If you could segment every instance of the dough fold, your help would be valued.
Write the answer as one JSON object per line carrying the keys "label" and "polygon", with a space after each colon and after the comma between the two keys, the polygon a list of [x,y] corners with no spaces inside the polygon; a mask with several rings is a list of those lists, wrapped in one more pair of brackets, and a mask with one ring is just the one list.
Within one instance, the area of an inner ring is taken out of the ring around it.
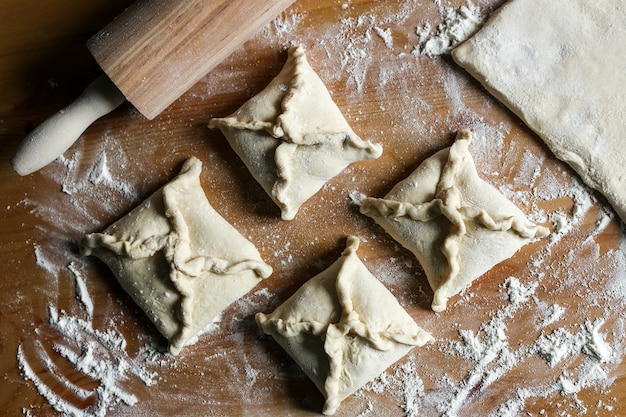
{"label": "dough fold", "polygon": [[329,415],[333,414],[343,400],[401,358],[415,346],[421,346],[434,340],[430,334],[419,327],[388,290],[367,269],[356,254],[360,239],[350,236],[348,240],[346,249],[340,258],[327,269],[305,283],[296,293],[270,314],[258,313],[255,319],[264,332],[271,335],[292,357],[326,397],[323,413]]}
{"label": "dough fold", "polygon": [[546,236],[549,232],[547,228],[533,223],[515,206],[490,185],[479,178],[469,150],[472,135],[469,130],[463,130],[458,133],[454,144],[424,161],[409,177],[399,183],[382,199],[369,197],[363,201],[359,211],[372,218],[396,240],[416,255],[422,265],[434,294],[432,308],[435,312],[444,310],[450,297],[457,294],[498,263],[510,257],[532,239]]}
{"label": "dough fold", "polygon": [[382,153],[382,146],[365,141],[355,134],[332,99],[323,82],[310,66],[301,47],[291,47],[287,61],[281,71],[264,90],[249,100],[230,116],[223,118],[214,118],[209,123],[209,128],[220,128],[231,146],[243,161],[251,173],[281,210],[281,217],[285,220],[293,219],[301,205],[321,189],[326,182],[340,173],[351,163],[379,157]]}
{"label": "dough fold", "polygon": [[263,262],[256,248],[214,210],[208,201],[200,184],[201,162],[193,157],[185,162],[179,175],[155,193],[142,204],[100,233],[89,234],[80,242],[83,255],[95,255],[107,264],[123,287],[148,316],[158,329],[170,342],[170,353],[177,354],[186,343],[220,314],[222,310],[272,273],[272,268]]}

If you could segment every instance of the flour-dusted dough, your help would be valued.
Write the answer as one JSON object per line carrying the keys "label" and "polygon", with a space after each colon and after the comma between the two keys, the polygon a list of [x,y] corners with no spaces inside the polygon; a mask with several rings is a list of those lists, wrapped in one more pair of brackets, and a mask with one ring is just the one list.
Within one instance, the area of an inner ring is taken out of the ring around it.
{"label": "flour-dusted dough", "polygon": [[458,133],[454,144],[424,161],[409,177],[395,185],[383,199],[366,198],[361,205],[361,212],[372,218],[396,240],[416,255],[434,292],[433,311],[441,311],[445,309],[449,298],[463,290],[474,280],[502,261],[509,258],[533,238],[547,236],[548,230],[529,221],[521,211],[494,188],[479,177],[469,150],[471,131],[463,130]]}
{"label": "flour-dusted dough", "polygon": [[327,269],[311,279],[271,314],[257,313],[256,320],[265,333],[270,334],[292,357],[326,397],[323,412],[328,415],[333,414],[343,399],[377,376],[415,346],[421,346],[434,340],[430,334],[419,327],[388,290],[367,269],[356,254],[360,239],[350,236],[348,240],[346,249],[340,258]]}
{"label": "flour-dusted dough", "polygon": [[352,130],[331,97],[323,82],[308,64],[304,51],[301,47],[291,47],[287,62],[281,71],[268,86],[229,117],[212,119],[208,126],[212,128],[220,128],[232,147],[244,162],[252,174],[279,207],[284,221],[293,219],[301,205],[318,191],[329,180],[337,175],[351,163],[379,157],[382,153],[382,147],[359,138]]}
{"label": "flour-dusted dough", "polygon": [[586,184],[602,192],[622,219],[626,222],[626,93],[626,3],[622,0],[513,0],[501,8],[476,35],[453,51],[454,59],[518,116],[544,140],[558,158],[571,164]]}
{"label": "flour-dusted dough", "polygon": [[151,319],[158,329],[170,341],[170,352],[176,355],[190,339],[209,324],[226,307],[272,273],[272,268],[263,262],[256,248],[211,207],[200,184],[201,161],[192,157],[185,162],[179,175],[155,193],[141,205],[100,233],[88,234],[80,244],[84,255],[93,254],[105,262],[113,272],[122,286]]}

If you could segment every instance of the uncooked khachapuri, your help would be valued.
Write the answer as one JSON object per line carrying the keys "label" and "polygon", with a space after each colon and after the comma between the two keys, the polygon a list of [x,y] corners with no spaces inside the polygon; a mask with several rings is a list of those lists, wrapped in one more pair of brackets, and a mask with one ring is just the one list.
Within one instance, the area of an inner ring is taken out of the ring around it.
{"label": "uncooked khachapuri", "polygon": [[434,340],[428,332],[420,328],[379,280],[371,274],[356,254],[360,240],[352,235],[348,240],[346,249],[340,258],[328,268],[305,283],[297,292],[270,314],[257,313],[256,320],[265,333],[270,334],[289,354],[316,385],[327,399],[322,412],[328,415],[333,414],[343,400],[401,358],[415,346],[421,346]]}
{"label": "uncooked khachapuri", "polygon": [[321,189],[326,182],[340,173],[351,163],[379,157],[382,153],[382,146],[361,139],[353,131],[332,99],[324,83],[308,64],[304,51],[301,47],[291,47],[287,61],[282,70],[269,85],[230,116],[211,120],[208,127],[221,129],[231,146],[243,161],[251,173],[281,210],[281,218],[288,221],[294,218],[301,205]]}
{"label": "uncooked khachapuri", "polygon": [[362,203],[361,212],[372,218],[396,240],[416,256],[423,268],[434,294],[432,305],[433,311],[441,311],[445,309],[449,298],[457,294],[494,266],[510,257],[532,239],[548,235],[548,229],[533,223],[512,203],[492,186],[479,177],[470,152],[471,132],[463,129],[457,135],[455,143],[449,148],[444,149],[427,159],[407,178],[395,185],[383,199],[367,197]]}
{"label": "uncooked khachapuri", "polygon": [[513,0],[499,9],[480,31],[452,52],[454,59],[538,134],[558,158],[572,166],[586,184],[602,193],[620,216],[626,222],[626,93],[626,3],[622,0]]}
{"label": "uncooked khachapuri", "polygon": [[179,175],[155,193],[142,204],[102,232],[87,235],[80,244],[84,255],[95,255],[107,264],[123,287],[148,316],[158,329],[170,342],[170,352],[176,355],[190,339],[203,329],[230,304],[245,294],[261,280],[272,274],[272,268],[263,262],[256,248],[212,208],[200,184],[201,161],[193,157],[185,162]]}

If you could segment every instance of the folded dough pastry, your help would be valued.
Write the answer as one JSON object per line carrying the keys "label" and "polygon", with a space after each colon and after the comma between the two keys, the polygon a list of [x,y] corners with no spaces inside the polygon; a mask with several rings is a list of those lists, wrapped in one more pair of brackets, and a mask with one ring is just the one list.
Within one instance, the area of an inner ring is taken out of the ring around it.
{"label": "folded dough pastry", "polygon": [[586,184],[602,193],[620,216],[626,222],[626,152],[624,147],[626,119],[626,48],[626,9],[624,0],[512,0],[502,7],[477,34],[453,51],[453,58],[538,134],[558,158],[570,164]]}
{"label": "folded dough pastry", "polygon": [[415,255],[421,263],[434,294],[432,308],[435,312],[444,310],[450,297],[460,292],[474,280],[502,261],[510,257],[533,238],[547,236],[548,229],[530,222],[521,211],[494,188],[479,177],[469,150],[471,131],[463,130],[458,133],[454,144],[424,161],[409,177],[395,185],[383,199],[366,198],[361,205],[361,212],[372,218],[396,240]]}
{"label": "folded dough pastry", "polygon": [[279,207],[284,221],[293,219],[301,205],[318,191],[329,180],[340,173],[351,163],[379,157],[382,153],[382,147],[359,138],[352,130],[331,97],[324,84],[307,62],[304,51],[301,47],[291,47],[287,61],[280,73],[263,91],[245,103],[233,114],[225,118],[212,119],[208,126],[212,128],[220,128],[232,147],[244,162],[254,177]]}
{"label": "folded dough pastry", "polygon": [[360,239],[349,236],[346,249],[340,258],[327,269],[311,279],[271,314],[257,313],[256,320],[265,333],[270,334],[292,357],[326,397],[323,412],[328,415],[333,414],[343,399],[380,374],[415,346],[421,346],[433,340],[431,335],[419,327],[393,296],[368,270],[356,255]]}
{"label": "folded dough pastry", "polygon": [[246,293],[261,280],[272,274],[272,268],[263,262],[256,248],[211,207],[200,184],[201,161],[193,157],[185,162],[179,175],[155,193],[142,204],[102,232],[87,235],[80,244],[84,255],[95,255],[107,264],[123,287],[170,342],[170,352],[175,355],[195,335],[209,324],[227,306]]}

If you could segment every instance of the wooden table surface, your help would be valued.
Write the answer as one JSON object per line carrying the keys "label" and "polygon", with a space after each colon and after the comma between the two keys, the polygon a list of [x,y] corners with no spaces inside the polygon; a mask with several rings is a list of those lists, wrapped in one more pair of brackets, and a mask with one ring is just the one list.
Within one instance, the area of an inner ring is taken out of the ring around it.
{"label": "wooden table surface", "polygon": [[[92,125],[66,155],[32,176],[20,177],[13,172],[8,161],[27,132],[75,98],[99,72],[84,45],[87,39],[131,2],[127,0],[0,1],[0,183],[0,246],[2,274],[0,281],[0,408],[8,415],[57,416],[50,402],[57,401],[57,408],[83,410],[85,415],[137,416],[142,415],[229,416],[319,416],[324,397],[273,340],[261,334],[253,321],[254,312],[272,310],[312,276],[329,266],[342,252],[347,234],[363,238],[358,254],[371,271],[390,289],[419,325],[434,335],[437,342],[415,350],[340,405],[337,416],[537,415],[626,415],[623,318],[626,310],[621,224],[600,195],[582,185],[570,168],[556,159],[535,135],[446,56],[426,57],[413,52],[420,39],[416,30],[429,23],[433,31],[443,18],[434,1],[299,0],[157,118],[149,122],[127,103]],[[166,344],[101,263],[80,256],[75,243],[86,233],[99,231],[129,211],[175,175],[185,159],[193,155],[204,161],[203,186],[212,205],[258,248],[275,273],[226,310],[208,330],[175,358],[161,352]],[[433,153],[451,144],[456,131],[467,126],[477,134],[471,149],[480,174],[533,219],[552,228],[552,236],[525,246],[512,258],[494,267],[438,315],[429,310],[432,294],[418,262],[357,209],[350,198],[360,194],[380,197]],[[291,44],[300,44],[354,130],[362,137],[384,145],[382,158],[352,165],[306,203],[294,221],[286,222],[219,133],[206,128],[209,118],[228,115],[267,84],[280,69]],[[112,380],[94,377],[63,355],[64,347],[85,357],[84,333],[95,340],[123,340],[125,345],[101,345],[95,351],[106,364],[132,363],[131,370]],[[606,354],[598,362],[587,344],[550,365],[538,347],[548,336],[562,334],[595,336]],[[508,300],[504,283],[510,276],[535,293],[518,305]],[[54,318],[85,325],[80,331],[62,333]],[[494,322],[502,324],[506,338],[490,345]],[[501,4],[502,0],[478,2],[484,15]],[[470,346],[485,348],[477,358],[469,356]],[[457,7],[465,3],[443,1],[444,6]]]}

